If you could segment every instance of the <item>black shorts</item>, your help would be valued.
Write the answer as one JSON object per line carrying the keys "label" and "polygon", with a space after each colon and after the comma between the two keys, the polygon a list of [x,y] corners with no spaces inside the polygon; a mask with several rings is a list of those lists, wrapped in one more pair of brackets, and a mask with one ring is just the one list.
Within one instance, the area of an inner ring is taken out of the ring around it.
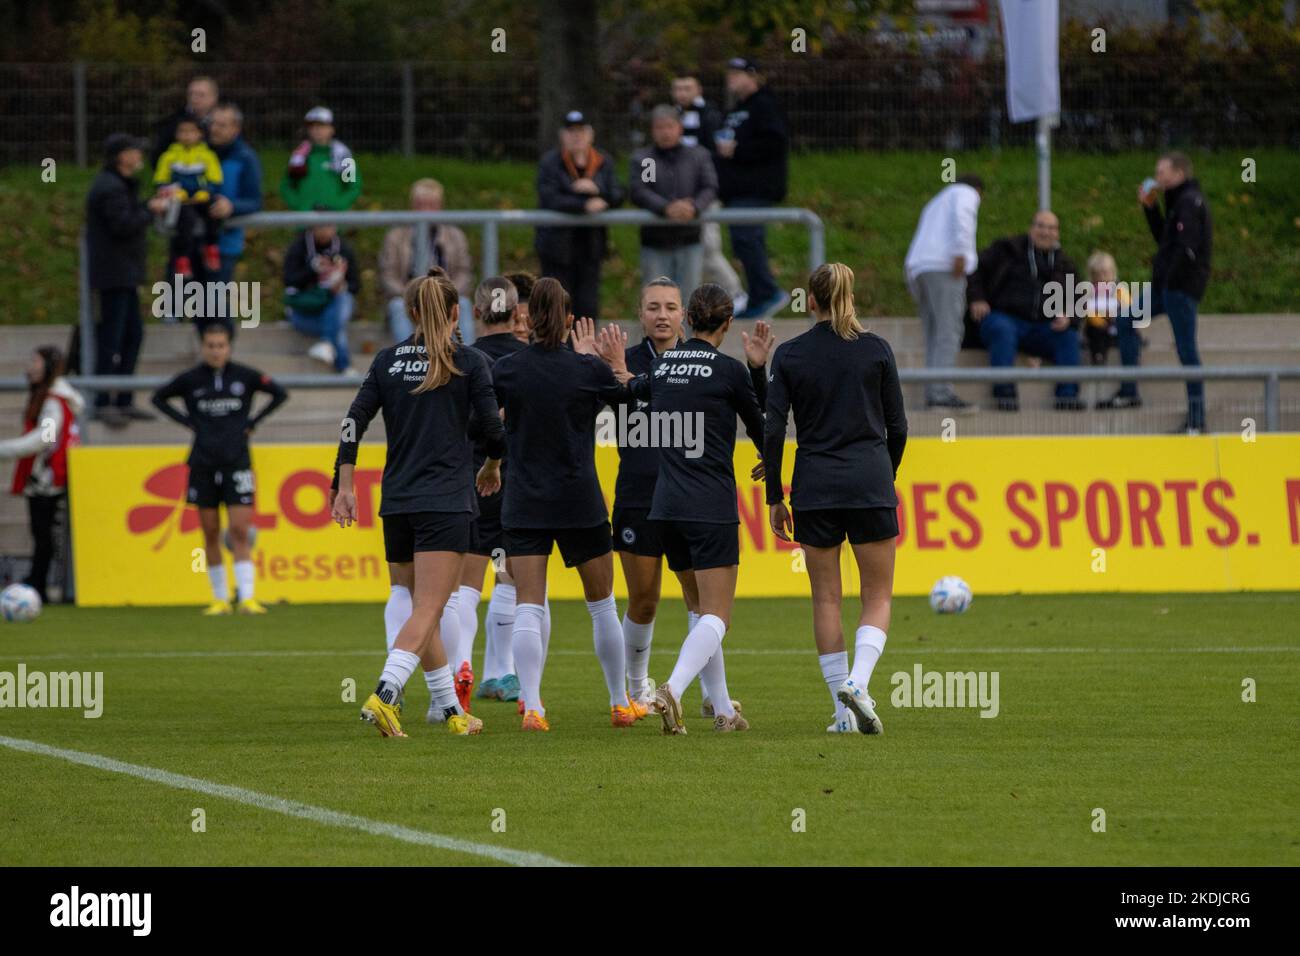
{"label": "black shorts", "polygon": [[213,468],[202,466],[190,466],[187,499],[189,504],[202,508],[215,508],[224,503],[228,507],[234,505],[250,505],[254,504],[255,480],[252,468]]}
{"label": "black shorts", "polygon": [[675,572],[691,570],[698,571],[737,565],[739,557],[739,523],[712,523],[670,520],[657,522],[669,569]]}
{"label": "black shorts", "polygon": [[499,492],[488,497],[479,497],[480,514],[475,521],[476,533],[476,542],[468,551],[473,554],[490,557],[499,551],[503,554],[505,549],[504,534],[501,518],[503,495]]}
{"label": "black shorts", "polygon": [[852,508],[792,510],[795,540],[802,545],[823,548],[837,547],[847,538],[851,544],[861,544],[895,538],[899,535],[899,530],[896,507],[874,507],[870,508]]}
{"label": "black shorts", "polygon": [[386,560],[391,563],[410,563],[417,552],[445,551],[463,553],[471,550],[475,542],[473,517],[469,513],[427,512],[413,512],[382,516]]}
{"label": "black shorts", "polygon": [[585,528],[541,529],[506,529],[504,533],[506,555],[511,558],[526,556],[550,555],[557,544],[566,567],[574,567],[611,552],[612,544],[610,523],[606,521],[597,526]]}
{"label": "black shorts", "polygon": [[663,558],[664,550],[658,523],[650,520],[648,508],[625,508],[615,507],[612,518],[614,550],[639,556]]}

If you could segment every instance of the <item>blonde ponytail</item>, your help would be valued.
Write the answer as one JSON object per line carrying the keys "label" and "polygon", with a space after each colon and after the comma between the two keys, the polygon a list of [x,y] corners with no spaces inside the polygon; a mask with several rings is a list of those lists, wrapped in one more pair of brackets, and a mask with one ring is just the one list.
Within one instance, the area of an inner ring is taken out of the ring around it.
{"label": "blonde ponytail", "polygon": [[453,312],[459,301],[457,290],[445,276],[427,276],[414,279],[407,285],[404,294],[404,306],[415,327],[415,341],[424,345],[428,362],[424,379],[411,393],[417,394],[439,388],[448,383],[452,377],[464,374],[454,364],[455,350]]}
{"label": "blonde ponytail", "polygon": [[836,262],[823,264],[816,269],[809,278],[809,289],[820,316],[829,320],[832,329],[841,339],[851,340],[867,330],[857,319],[853,299],[854,273],[846,264]]}

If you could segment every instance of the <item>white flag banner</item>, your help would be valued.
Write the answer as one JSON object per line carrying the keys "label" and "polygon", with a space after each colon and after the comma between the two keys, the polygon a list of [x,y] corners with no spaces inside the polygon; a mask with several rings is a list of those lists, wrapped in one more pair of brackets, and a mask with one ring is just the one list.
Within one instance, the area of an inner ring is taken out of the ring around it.
{"label": "white flag banner", "polygon": [[1060,113],[1059,76],[1059,0],[1001,0],[1001,14],[1005,53],[1008,112],[1012,122],[1022,122]]}

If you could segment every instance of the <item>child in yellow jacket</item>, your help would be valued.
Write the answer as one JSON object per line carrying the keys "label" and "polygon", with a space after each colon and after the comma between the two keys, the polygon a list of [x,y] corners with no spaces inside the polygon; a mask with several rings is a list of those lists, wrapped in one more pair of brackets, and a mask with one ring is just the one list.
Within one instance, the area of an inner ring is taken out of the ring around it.
{"label": "child in yellow jacket", "polygon": [[214,191],[223,183],[222,169],[218,157],[204,141],[202,131],[196,119],[185,117],[176,126],[176,140],[159,156],[153,182],[160,187],[159,192],[180,203],[175,231],[170,243],[170,252],[176,272],[188,278],[194,274],[189,255],[195,232],[196,218],[203,226],[203,267],[210,273],[219,272],[221,263],[217,244],[222,225],[209,214]]}
{"label": "child in yellow jacket", "polygon": [[1083,330],[1092,365],[1106,365],[1108,352],[1117,335],[1116,318],[1128,315],[1132,304],[1130,296],[1125,286],[1117,282],[1117,265],[1112,255],[1103,251],[1095,251],[1087,261],[1088,277],[1092,285],[1092,293],[1085,307]]}

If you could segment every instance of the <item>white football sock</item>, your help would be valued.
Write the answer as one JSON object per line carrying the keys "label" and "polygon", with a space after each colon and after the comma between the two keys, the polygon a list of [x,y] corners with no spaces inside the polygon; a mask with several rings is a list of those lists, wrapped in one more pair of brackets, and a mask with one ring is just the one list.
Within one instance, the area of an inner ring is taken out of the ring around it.
{"label": "white football sock", "polygon": [[868,686],[874,667],[883,652],[886,641],[886,633],[879,628],[869,625],[863,625],[857,629],[854,659],[850,677],[856,685],[864,688]]}
{"label": "white football sock", "polygon": [[731,703],[726,681],[723,647],[720,643],[718,649],[705,665],[699,676],[702,688],[713,705],[715,715],[730,717],[734,715],[735,711]]}
{"label": "white football sock", "polygon": [[513,654],[521,689],[520,695],[524,702],[525,710],[533,710],[544,716],[545,709],[541,702],[540,685],[544,660],[543,642],[541,630],[544,610],[539,604],[516,604],[513,632]]}
{"label": "white football sock", "polygon": [[457,607],[459,618],[461,643],[464,650],[465,659],[471,662],[471,669],[474,656],[474,644],[477,632],[478,618],[477,610],[481,597],[481,591],[472,587],[461,585],[457,592]]}
{"label": "white football sock", "polygon": [[[380,685],[388,684],[396,688],[399,695],[410,677],[419,666],[420,660],[418,655],[409,651],[394,648],[390,651],[380,679]],[[385,702],[393,703],[391,700]]]}
{"label": "white football sock", "polygon": [[390,652],[393,648],[398,634],[412,613],[412,599],[410,591],[404,586],[393,584],[390,588],[390,594],[384,610],[384,618],[387,646]]}
{"label": "white football sock", "polygon": [[233,566],[236,585],[237,596],[240,601],[249,600],[254,597],[255,567],[251,559],[241,561],[235,561]]}
{"label": "white football sock", "polygon": [[633,621],[626,613],[622,621],[622,627],[625,650],[628,686],[630,695],[634,697],[642,693],[647,683],[649,661],[654,627],[654,619],[644,624]]}
{"label": "white football sock", "polygon": [[[701,671],[700,683],[701,681],[702,705],[708,707],[711,703],[711,698],[708,683]],[[698,622],[700,617],[699,613],[687,609],[688,635]]]}
{"label": "white football sock", "polygon": [[606,599],[586,602],[592,620],[594,647],[603,671],[609,694],[611,706],[626,706],[627,700],[624,637],[617,613],[615,598],[612,592]]}
{"label": "white football sock", "polygon": [[445,665],[435,670],[425,672],[425,681],[430,693],[431,701],[431,709],[442,713],[444,720],[451,715],[464,713],[455,692],[453,678],[450,666]]}
{"label": "white football sock", "polygon": [[483,680],[499,679],[513,672],[512,633],[515,611],[516,591],[514,585],[497,583],[493,589],[484,618],[485,644]]}
{"label": "white football sock", "polygon": [[848,651],[842,651],[821,655],[818,658],[825,682],[829,690],[835,710],[835,717],[838,722],[843,716],[844,705],[838,700],[837,693],[838,689],[849,677]]}
{"label": "white football sock", "polygon": [[726,630],[724,623],[718,616],[704,613],[683,643],[678,659],[668,683],[675,697],[680,701],[685,691],[720,647]]}
{"label": "white football sock", "polygon": [[549,603],[549,596],[545,595],[543,603],[543,615],[541,625],[542,653],[543,666],[544,666],[549,652],[549,642],[551,634],[551,609]]}
{"label": "white football sock", "polygon": [[454,673],[458,670],[462,662],[466,660],[465,650],[461,637],[457,593],[453,591],[444,607],[440,619],[440,636],[447,658],[448,664]]}
{"label": "white football sock", "polygon": [[228,590],[226,570],[224,563],[208,566],[208,574],[213,594],[215,600],[222,601],[228,600]]}

